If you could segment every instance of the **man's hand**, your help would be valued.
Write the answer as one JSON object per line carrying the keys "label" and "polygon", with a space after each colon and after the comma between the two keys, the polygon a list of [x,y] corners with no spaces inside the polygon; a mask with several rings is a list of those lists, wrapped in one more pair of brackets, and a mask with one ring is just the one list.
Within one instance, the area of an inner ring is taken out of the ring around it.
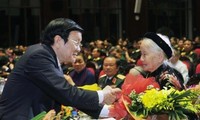
{"label": "man's hand", "polygon": [[75,85],[75,84],[72,79],[69,75],[65,75],[64,73],[64,76],[66,80],[67,81],[69,81],[67,82],[73,86]]}
{"label": "man's hand", "polygon": [[45,116],[42,120],[53,120],[54,119],[56,114],[55,110],[50,110]]}
{"label": "man's hand", "polygon": [[108,105],[112,104],[113,103],[117,100],[117,96],[121,93],[121,89],[117,88],[113,88],[110,86],[106,86],[103,90],[104,98],[103,103],[107,104]]}

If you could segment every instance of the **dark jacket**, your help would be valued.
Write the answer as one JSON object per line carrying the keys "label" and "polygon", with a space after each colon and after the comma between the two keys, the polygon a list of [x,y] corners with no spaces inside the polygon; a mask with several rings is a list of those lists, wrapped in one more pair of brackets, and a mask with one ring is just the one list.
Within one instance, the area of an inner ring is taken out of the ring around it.
{"label": "dark jacket", "polygon": [[100,77],[98,81],[98,84],[102,89],[108,85],[112,85],[111,86],[113,85],[118,88],[122,88],[121,87],[124,81],[125,77],[125,76],[121,74],[117,74],[115,75],[110,79],[108,79],[108,77],[106,74],[101,76]]}
{"label": "dark jacket", "polygon": [[89,85],[96,83],[95,75],[89,70],[90,69],[86,67],[82,70],[83,71],[77,72],[74,70],[69,74],[73,80],[76,86],[80,86]]}
{"label": "dark jacket", "polygon": [[61,104],[68,106],[75,107],[92,116],[97,119],[101,111],[102,107],[99,103],[98,96],[97,92],[89,91],[85,91],[81,90],[76,87],[69,85],[65,79],[62,72],[59,69],[57,60],[56,55],[52,48],[48,46],[41,44],[37,44],[28,48],[26,52],[17,63],[14,69],[8,78],[7,82],[4,89],[3,93],[0,99],[0,120],[30,120],[34,116],[38,114],[43,111],[47,111],[54,109],[59,112]]}
{"label": "dark jacket", "polygon": [[163,87],[167,87],[169,86],[167,85],[172,86],[174,85],[172,84],[167,80],[161,80],[161,75],[166,72],[169,74],[173,75],[177,77],[177,79],[181,85],[181,89],[184,89],[183,83],[184,81],[182,76],[180,72],[179,72],[173,68],[172,69],[169,65],[163,64],[158,68],[158,69],[151,73],[147,74],[147,77],[155,77],[156,80],[159,84],[161,89],[163,89]]}

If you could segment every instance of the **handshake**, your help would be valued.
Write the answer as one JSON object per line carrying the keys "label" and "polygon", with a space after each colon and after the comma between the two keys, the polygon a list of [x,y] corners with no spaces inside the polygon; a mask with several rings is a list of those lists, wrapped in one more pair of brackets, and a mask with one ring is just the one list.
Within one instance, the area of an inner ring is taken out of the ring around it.
{"label": "handshake", "polygon": [[[118,100],[121,93],[121,89],[117,88],[112,88],[111,86],[107,86],[102,90],[103,96],[103,103],[107,105],[111,105],[108,107],[108,111],[109,111],[106,116],[99,116],[103,118],[106,117],[113,117],[117,118],[119,116],[116,112],[115,109],[112,104]],[[50,120],[54,118],[55,118],[56,114],[55,110],[50,110],[44,117],[42,120]],[[60,120],[59,118],[56,119]]]}
{"label": "handshake", "polygon": [[[112,88],[111,86],[107,86],[102,90],[104,98],[103,99],[103,103],[107,104],[108,105],[112,104],[113,103],[118,99],[117,96],[119,96],[120,92],[121,94],[121,89],[117,88]],[[69,75],[64,75],[64,76],[68,83],[74,86],[75,84],[72,79]]]}
{"label": "handshake", "polygon": [[102,91],[104,96],[103,100],[103,104],[104,103],[108,105],[112,104],[119,99],[119,96],[121,92],[121,89],[117,88],[113,88],[110,86],[106,86]]}
{"label": "handshake", "polygon": [[[106,86],[103,90],[104,98],[103,103],[107,104],[108,106],[109,104],[108,108],[108,112],[107,117],[116,118],[114,119],[118,120],[125,117],[127,114],[127,112],[125,108],[122,104],[124,103],[122,103],[121,94],[121,89],[117,88],[113,88],[109,86]],[[105,115],[103,118],[106,117]],[[101,114],[100,117],[102,117]]]}

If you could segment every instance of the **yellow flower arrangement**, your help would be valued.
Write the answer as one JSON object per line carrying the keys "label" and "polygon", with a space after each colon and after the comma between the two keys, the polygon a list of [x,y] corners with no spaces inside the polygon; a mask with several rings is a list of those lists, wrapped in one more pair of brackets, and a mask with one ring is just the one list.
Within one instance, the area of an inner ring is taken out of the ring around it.
{"label": "yellow flower arrangement", "polygon": [[[77,111],[71,107],[66,106],[62,106],[61,109],[61,111],[59,113],[55,114],[51,114],[51,113],[50,112],[53,112],[51,111],[50,110],[47,114],[47,112],[44,111],[39,114],[30,120],[46,120],[45,117],[49,119],[47,120],[73,120],[73,117],[72,112],[75,111]],[[50,113],[50,114],[48,114],[49,112]]]}
{"label": "yellow flower arrangement", "polygon": [[195,102],[198,98],[199,94],[200,96],[199,92],[192,90],[184,90],[180,91],[173,89],[175,88],[165,89],[160,90],[153,88],[149,89],[148,89],[142,93],[138,94],[137,94],[133,91],[131,92],[129,96],[131,100],[131,104],[128,104],[129,113],[140,118],[148,118],[148,116],[154,115],[167,114],[169,120],[177,120],[186,119],[188,113],[196,114],[197,113],[200,111],[200,104],[195,104]]}

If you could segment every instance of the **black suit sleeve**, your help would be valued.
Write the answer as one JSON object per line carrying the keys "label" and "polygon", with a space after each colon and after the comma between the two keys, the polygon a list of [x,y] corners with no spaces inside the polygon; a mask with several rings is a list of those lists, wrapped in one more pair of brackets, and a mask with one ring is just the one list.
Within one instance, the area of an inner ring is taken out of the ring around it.
{"label": "black suit sleeve", "polygon": [[77,108],[82,110],[97,119],[99,115],[102,108],[103,107],[99,105],[99,101],[97,92],[91,91],[82,90],[70,85],[65,79],[62,72],[60,72],[57,66],[55,59],[46,51],[39,50],[30,56],[24,71],[29,76],[27,76],[34,84],[48,95],[57,101],[61,104],[68,106],[76,107]]}

